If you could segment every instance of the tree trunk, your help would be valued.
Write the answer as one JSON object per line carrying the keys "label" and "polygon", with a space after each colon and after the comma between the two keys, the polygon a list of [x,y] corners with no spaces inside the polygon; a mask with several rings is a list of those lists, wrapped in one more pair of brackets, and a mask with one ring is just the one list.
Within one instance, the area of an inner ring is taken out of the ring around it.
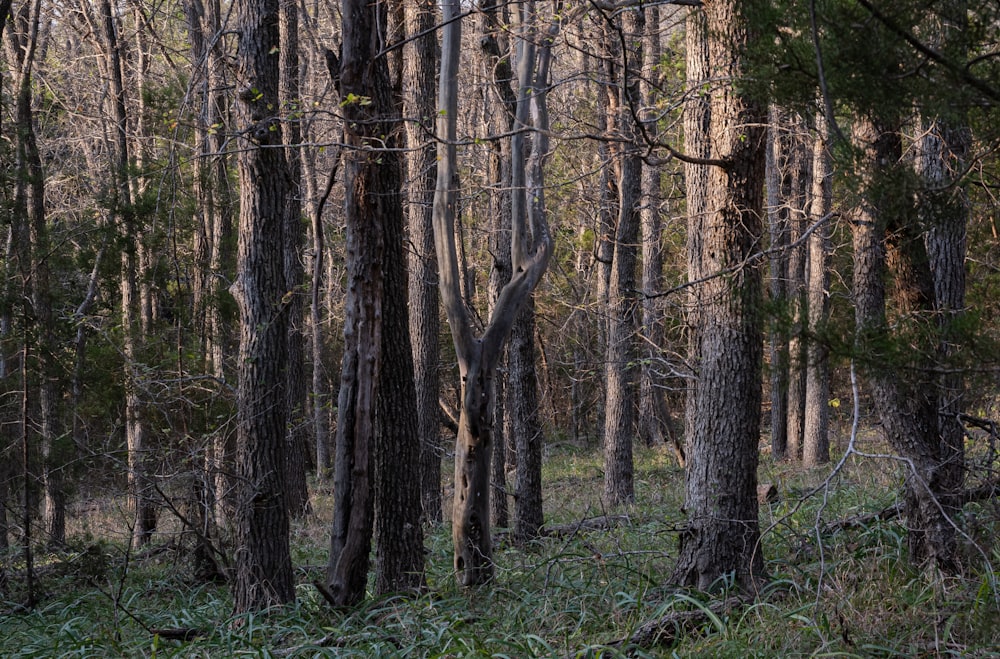
{"label": "tree trunk", "polygon": [[[699,8],[691,8],[686,19],[686,77],[687,97],[683,117],[685,153],[696,158],[709,158],[711,154],[711,142],[709,136],[711,113],[710,95],[706,89],[710,75],[709,64],[709,45],[705,13]],[[702,253],[703,231],[708,205],[708,168],[702,165],[685,162],[684,167],[685,191],[687,214],[686,242],[688,282],[699,282],[703,276]],[[689,453],[697,414],[699,379],[698,345],[699,317],[703,295],[702,284],[695,283],[688,288],[688,304],[685,321],[687,337],[689,377],[685,392],[685,415],[684,432],[685,454]]]}
{"label": "tree trunk", "polygon": [[832,166],[829,153],[825,121],[822,114],[817,114],[817,134],[813,145],[812,186],[809,218],[811,223],[823,221],[823,225],[813,230],[808,240],[807,317],[807,337],[806,386],[803,435],[803,465],[813,466],[829,462],[829,422],[830,370],[827,344],[823,339],[830,314],[829,289],[830,285],[829,262],[832,222],[826,217],[832,211]]}
{"label": "tree trunk", "polygon": [[[345,120],[345,179],[351,182],[345,195],[349,278],[344,358],[335,462],[335,506],[328,587],[338,606],[350,606],[364,597],[372,530],[373,498],[379,507],[378,588],[389,590],[417,588],[423,575],[412,571],[422,565],[418,479],[414,465],[418,464],[419,438],[412,434],[417,421],[411,347],[406,336],[406,287],[403,269],[400,159],[394,149],[399,115],[392,93],[387,59],[377,56],[386,38],[387,5],[359,0],[343,0],[343,53],[340,72]],[[372,451],[376,465],[392,471],[381,473],[372,471]],[[404,551],[401,555],[387,556],[386,551]],[[392,491],[394,480],[400,479],[397,492]],[[395,343],[388,351],[386,341]]]}
{"label": "tree trunk", "polygon": [[[380,364],[376,395],[376,428],[374,452],[374,473],[376,568],[375,591],[379,594],[398,592],[417,592],[424,584],[424,557],[421,496],[422,475],[420,467],[421,437],[413,431],[419,427],[413,353],[411,348],[407,309],[407,279],[402,202],[400,195],[402,184],[401,158],[396,138],[389,137],[373,171],[369,194],[380,198],[379,217],[383,237],[383,309]],[[389,136],[398,135],[399,117],[393,109],[394,99],[376,85],[375,104],[385,120],[379,134]]]}
{"label": "tree trunk", "polygon": [[[781,168],[778,157],[781,147],[779,119],[781,111],[772,106],[769,113],[769,132],[766,155],[766,204],[771,252],[769,258],[769,290],[772,304],[778,309],[788,301],[788,258],[789,226],[788,207],[781,204]],[[769,340],[771,423],[771,447],[774,460],[784,460],[788,454],[788,427],[789,345],[788,328],[779,313],[771,325]]]}
{"label": "tree trunk", "polygon": [[152,500],[147,463],[147,423],[143,413],[139,392],[138,350],[141,336],[139,291],[137,279],[138,263],[137,232],[133,193],[129,180],[129,171],[132,166],[129,143],[129,125],[124,84],[120,41],[113,11],[109,0],[102,0],[100,6],[105,68],[111,82],[111,102],[114,121],[114,154],[115,211],[123,241],[120,272],[120,289],[123,336],[125,407],[125,425],[130,507],[134,515],[132,541],[137,547],[148,543],[156,527],[156,510]]}
{"label": "tree trunk", "polygon": [[282,142],[282,128],[275,109],[279,107],[279,6],[279,0],[237,0],[235,7],[239,38],[237,54],[237,123],[240,137],[238,165],[241,190],[236,279],[231,289],[239,307],[241,332],[238,373],[236,470],[237,490],[234,531],[235,548],[234,607],[237,614],[295,601],[295,593],[289,545],[289,524],[284,465],[286,458],[286,372],[288,315],[284,273],[284,221],[290,180]]}
{"label": "tree trunk", "polygon": [[412,339],[418,422],[417,432],[420,443],[421,500],[425,521],[436,524],[442,520],[441,467],[443,451],[440,419],[438,410],[440,393],[439,358],[440,312],[432,218],[436,151],[433,141],[428,137],[433,130],[435,78],[437,67],[437,39],[432,30],[437,16],[433,5],[407,1],[404,6],[407,35],[415,38],[404,46],[404,63],[403,114],[407,117],[421,117],[421,122],[406,121],[408,194],[407,218],[411,248],[409,252],[409,267],[412,274],[409,287],[410,335]]}
{"label": "tree trunk", "polygon": [[302,139],[300,124],[302,113],[299,86],[298,2],[294,0],[280,0],[281,23],[280,80],[279,101],[286,128],[286,151],[290,180],[290,188],[285,200],[284,219],[284,283],[287,300],[286,310],[288,321],[286,364],[287,425],[285,470],[286,502],[293,517],[298,517],[310,511],[307,484],[307,454],[310,433],[306,414],[308,390],[305,368],[304,297],[302,290],[304,275],[302,248],[303,240],[301,145]]}
{"label": "tree trunk", "polygon": [[762,227],[766,111],[732,86],[745,72],[741,52],[751,39],[741,2],[729,0],[710,3],[705,8],[709,40],[710,78],[724,82],[712,95],[710,131],[713,157],[726,165],[710,167],[707,184],[707,209],[701,228],[701,266],[704,273],[720,273],[704,284],[697,336],[700,371],[692,437],[689,441],[685,507],[689,520],[682,534],[677,576],[680,583],[704,590],[720,586],[719,578],[734,573],[736,584],[748,589],[764,572],[759,532],[756,471],[757,467],[761,394],[761,273],[758,265],[745,262],[758,248]]}
{"label": "tree trunk", "polygon": [[[907,462],[904,509],[907,522],[910,559],[914,565],[931,564],[947,572],[957,570],[957,550],[953,492],[949,492],[948,465],[951,457],[939,437],[937,397],[929,370],[928,358],[923,351],[906,350],[906,365],[884,359],[884,346],[893,340],[893,332],[921,331],[934,306],[934,284],[923,239],[914,223],[900,213],[907,208],[898,201],[911,195],[899,170],[903,147],[897,129],[871,119],[855,121],[855,139],[864,154],[859,169],[863,173],[862,188],[863,198],[852,226],[854,246],[854,290],[857,330],[857,355],[864,363],[885,437]],[[894,275],[893,299],[897,314],[891,331],[887,322],[885,284],[887,265]],[[899,378],[902,367],[914,377]]]}
{"label": "tree trunk", "polygon": [[[501,293],[488,325],[480,338],[475,337],[469,312],[462,297],[462,280],[454,237],[458,177],[456,143],[458,104],[458,72],[461,37],[459,2],[450,1],[443,4],[443,35],[437,118],[438,146],[438,172],[434,203],[434,236],[440,271],[440,291],[455,346],[462,384],[460,416],[455,458],[455,497],[452,524],[456,578],[461,585],[470,586],[490,581],[493,573],[490,527],[490,455],[492,448],[492,422],[493,381],[503,348],[519,310],[531,294],[548,265],[553,245],[545,217],[512,211],[511,249],[513,277]],[[515,128],[527,127],[528,91],[522,78],[518,99]],[[534,45],[526,39],[521,55],[527,62],[535,63]],[[512,188],[515,192],[524,185],[512,180]],[[534,15],[530,7],[526,15]]]}
{"label": "tree trunk", "polygon": [[637,248],[639,239],[642,165],[638,128],[634,123],[632,110],[641,107],[642,101],[639,84],[642,62],[641,36],[645,29],[644,11],[640,9],[622,13],[621,26],[626,42],[636,46],[626,50],[626,65],[622,67],[620,109],[618,125],[622,142],[621,167],[618,187],[619,195],[619,209],[608,299],[609,325],[607,345],[604,450],[604,499],[611,506],[633,503],[634,498],[632,441],[637,429],[636,416],[639,374],[636,335],[638,327],[636,285]]}
{"label": "tree trunk", "polygon": [[38,406],[38,431],[40,438],[44,520],[48,543],[57,547],[65,542],[66,485],[64,473],[71,461],[69,438],[64,436],[58,403],[62,399],[57,357],[60,352],[56,340],[50,283],[49,255],[50,245],[45,202],[45,177],[35,135],[32,81],[38,42],[39,20],[39,3],[24,3],[16,16],[9,36],[12,71],[16,79],[14,126],[16,132],[14,174],[13,225],[24,227],[20,237],[29,241],[23,247],[28,257],[26,261],[24,303],[30,304],[33,341],[35,345]]}

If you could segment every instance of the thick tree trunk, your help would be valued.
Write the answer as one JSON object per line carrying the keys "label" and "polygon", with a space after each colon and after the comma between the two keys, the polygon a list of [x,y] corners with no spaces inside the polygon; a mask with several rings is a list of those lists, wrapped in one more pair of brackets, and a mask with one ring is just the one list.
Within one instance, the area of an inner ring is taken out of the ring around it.
{"label": "thick tree trunk", "polygon": [[[711,142],[709,136],[711,113],[710,95],[705,88],[709,79],[709,45],[705,13],[699,8],[692,8],[686,19],[686,78],[687,96],[683,117],[685,153],[696,158],[709,158],[711,154]],[[706,218],[708,194],[708,167],[685,162],[684,170],[687,217],[687,235],[686,242],[688,282],[699,282],[704,274],[702,259],[703,226]],[[689,287],[686,326],[688,349],[688,380],[685,390],[685,413],[684,434],[685,452],[689,453],[697,414],[699,378],[698,346],[699,316],[703,294],[701,283]]]}
{"label": "thick tree trunk", "polygon": [[712,156],[727,164],[709,169],[706,213],[701,228],[701,272],[721,274],[705,283],[699,319],[697,359],[700,363],[697,402],[688,454],[685,507],[689,526],[682,532],[677,578],[683,584],[705,589],[720,586],[719,578],[733,573],[737,584],[747,588],[763,575],[756,486],[761,396],[761,274],[758,265],[747,264],[747,258],[758,248],[762,227],[766,110],[731,86],[745,73],[740,52],[751,39],[739,1],[727,0],[706,5],[711,78],[725,82],[713,93],[711,112]]}
{"label": "thick tree trunk", "polygon": [[399,119],[386,58],[377,56],[386,37],[387,3],[370,4],[364,0],[344,0],[343,51],[340,73],[345,116],[345,177],[350,182],[345,199],[349,277],[344,357],[335,463],[335,510],[328,578],[328,588],[337,605],[350,606],[364,597],[371,540],[373,505],[378,507],[377,567],[376,586],[382,592],[417,589],[421,584],[423,558],[419,480],[419,437],[413,433],[417,418],[412,356],[407,327],[406,278],[404,270],[400,159],[396,147]]}
{"label": "thick tree trunk", "polygon": [[238,161],[241,192],[237,260],[237,277],[231,289],[239,307],[241,331],[238,374],[236,474],[237,490],[234,531],[235,548],[234,605],[236,612],[248,612],[294,601],[295,593],[289,545],[289,526],[284,465],[286,458],[286,398],[287,316],[284,268],[284,220],[290,181],[282,143],[282,128],[275,109],[279,107],[279,0],[238,0],[235,7],[239,38],[237,64],[237,123],[241,136]]}
{"label": "thick tree trunk", "polygon": [[[864,118],[855,124],[855,139],[862,150],[863,198],[852,226],[854,245],[854,290],[859,358],[864,361],[885,437],[906,461],[906,491],[904,511],[907,522],[910,559],[916,565],[931,564],[945,571],[957,570],[956,511],[948,470],[953,454],[941,440],[938,428],[938,400],[924,351],[906,351],[907,364],[887,362],[878,347],[893,339],[893,332],[919,329],[934,308],[934,285],[923,239],[911,218],[899,216],[901,205],[893,196],[908,193],[899,170],[902,153],[901,137],[896,129]],[[897,315],[891,331],[887,321],[885,284],[887,264],[894,276],[893,300]],[[899,378],[901,366],[914,377]]]}
{"label": "thick tree trunk", "polygon": [[443,451],[440,419],[438,409],[440,393],[439,358],[439,299],[432,219],[436,150],[433,142],[428,136],[433,130],[435,79],[437,68],[437,38],[431,30],[437,20],[434,5],[407,1],[404,5],[407,36],[416,38],[404,46],[403,114],[407,117],[421,117],[421,122],[406,121],[408,194],[407,219],[411,249],[409,253],[410,282],[409,293],[409,328],[412,339],[414,375],[417,396],[418,434],[420,445],[421,500],[425,521],[436,524],[442,520],[441,465]]}
{"label": "thick tree trunk", "polygon": [[808,239],[808,262],[807,295],[808,300],[806,384],[803,435],[803,465],[813,466],[827,462],[829,458],[829,422],[830,370],[827,345],[821,338],[825,335],[830,313],[829,288],[830,284],[829,261],[832,222],[826,219],[832,208],[832,165],[828,147],[825,123],[822,114],[817,114],[817,134],[813,145],[812,186],[809,218],[811,223],[823,221],[823,225],[813,230]]}
{"label": "thick tree trunk", "polygon": [[[422,473],[420,467],[421,437],[412,431],[419,426],[413,356],[410,341],[407,308],[407,280],[402,201],[400,197],[402,173],[396,138],[389,138],[374,173],[379,177],[369,189],[371,195],[381,197],[381,230],[384,236],[383,251],[384,293],[380,361],[376,398],[376,428],[374,452],[375,539],[376,568],[375,593],[416,592],[424,585],[424,557],[421,496]],[[392,110],[392,100],[384,92],[375,95],[380,112],[391,115],[381,134],[397,135],[390,122],[398,124],[399,118]]]}

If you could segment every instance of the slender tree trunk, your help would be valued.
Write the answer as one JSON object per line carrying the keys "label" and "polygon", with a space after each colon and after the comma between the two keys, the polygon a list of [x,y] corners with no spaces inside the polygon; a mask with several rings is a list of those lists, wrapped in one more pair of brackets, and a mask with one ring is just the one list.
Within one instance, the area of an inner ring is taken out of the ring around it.
{"label": "slender tree trunk", "polygon": [[[553,245],[545,217],[513,211],[511,237],[512,279],[503,289],[488,325],[480,339],[474,336],[468,309],[462,297],[462,280],[454,237],[458,181],[456,144],[458,103],[458,72],[461,37],[460,4],[449,0],[443,4],[443,35],[438,107],[438,172],[434,204],[434,235],[440,270],[440,290],[456,350],[462,384],[461,405],[455,460],[455,496],[452,525],[456,579],[461,585],[470,586],[490,581],[493,573],[490,527],[490,465],[492,445],[492,421],[493,383],[503,348],[519,310],[531,294],[548,265]],[[515,123],[515,140],[521,127],[527,127],[528,94],[526,85],[521,84]],[[533,44],[527,41],[521,55],[529,62],[534,62]],[[512,188],[515,192],[523,186],[512,175]],[[513,147],[514,163],[518,160],[517,149]]]}
{"label": "slender tree trunk", "polygon": [[138,283],[137,219],[135,215],[133,189],[129,180],[129,171],[132,164],[129,143],[129,125],[124,84],[120,41],[113,11],[109,0],[102,0],[100,7],[100,18],[106,69],[111,81],[111,98],[115,139],[115,160],[113,176],[116,192],[114,212],[117,217],[123,242],[120,273],[120,290],[123,338],[125,405],[125,424],[130,505],[135,516],[132,531],[132,541],[137,547],[148,543],[156,527],[156,510],[152,500],[147,461],[147,424],[142,409],[138,363],[141,329],[139,324],[141,314]]}
{"label": "slender tree trunk", "polygon": [[307,483],[307,453],[310,435],[306,412],[308,391],[305,368],[304,321],[304,297],[302,290],[304,275],[302,248],[304,229],[302,213],[301,120],[303,113],[299,91],[300,83],[298,2],[294,0],[280,0],[281,23],[280,84],[279,101],[286,128],[286,151],[290,180],[289,192],[285,200],[284,219],[284,277],[285,293],[288,297],[287,307],[288,323],[286,367],[287,426],[285,472],[286,502],[293,517],[298,517],[310,511]]}
{"label": "slender tree trunk", "polygon": [[[781,203],[781,165],[778,154],[784,155],[781,145],[780,111],[772,106],[769,113],[769,133],[766,155],[766,203],[771,253],[769,259],[770,272],[769,289],[772,302],[778,309],[788,301],[788,258],[789,226],[788,207]],[[769,342],[771,375],[770,384],[771,412],[771,439],[772,455],[775,460],[783,460],[788,454],[788,396],[789,360],[788,329],[779,313],[770,330]]]}
{"label": "slender tree trunk", "polygon": [[639,236],[642,164],[638,133],[633,118],[633,108],[640,108],[642,102],[639,84],[642,62],[641,37],[646,26],[642,8],[622,14],[621,27],[627,43],[634,43],[637,47],[625,49],[626,65],[622,67],[620,111],[618,126],[623,139],[619,185],[619,209],[608,299],[609,325],[607,348],[604,453],[604,498],[609,505],[616,506],[634,501],[632,440],[637,428],[636,414],[639,378],[636,332],[638,328],[638,300],[636,294],[636,271]]}
{"label": "slender tree trunk", "polygon": [[704,284],[697,335],[699,370],[697,402],[688,454],[685,507],[689,526],[682,532],[677,581],[704,590],[720,586],[719,578],[734,573],[736,583],[747,589],[764,574],[758,519],[757,478],[762,366],[761,274],[758,264],[747,265],[747,258],[758,249],[762,227],[766,110],[736,90],[733,83],[746,74],[741,54],[751,38],[741,3],[729,0],[712,2],[705,7],[709,40],[710,77],[723,83],[712,94],[710,131],[713,157],[726,164],[708,169],[706,212],[701,227],[700,263],[703,273],[720,273]]}
{"label": "slender tree trunk", "polygon": [[236,280],[231,289],[239,307],[241,332],[238,374],[236,469],[237,489],[234,531],[235,547],[234,606],[237,614],[295,601],[295,593],[289,546],[289,523],[284,465],[286,458],[286,371],[288,314],[284,273],[284,221],[290,182],[282,141],[282,127],[278,116],[279,96],[279,0],[237,0],[235,8],[239,37],[237,63],[237,125],[241,136],[238,161],[241,194]]}
{"label": "slender tree trunk", "polygon": [[407,2],[404,7],[407,36],[416,38],[404,46],[403,116],[421,118],[420,122],[406,121],[408,193],[407,219],[410,239],[409,266],[411,274],[409,293],[409,326],[412,339],[420,448],[421,497],[425,521],[436,525],[442,520],[441,465],[443,450],[438,406],[441,392],[439,370],[440,348],[439,296],[432,220],[436,150],[430,136],[433,130],[435,79],[437,68],[437,39],[432,30],[436,20],[435,4]]}
{"label": "slender tree trunk", "polygon": [[807,293],[808,297],[806,383],[803,435],[803,465],[814,466],[829,461],[829,422],[830,370],[827,345],[821,337],[825,335],[830,313],[829,290],[830,285],[829,262],[832,223],[825,219],[832,209],[832,165],[828,147],[826,126],[822,114],[817,114],[817,134],[814,142],[812,173],[813,178],[809,218],[811,223],[826,221],[821,227],[814,229],[808,240],[808,264]]}

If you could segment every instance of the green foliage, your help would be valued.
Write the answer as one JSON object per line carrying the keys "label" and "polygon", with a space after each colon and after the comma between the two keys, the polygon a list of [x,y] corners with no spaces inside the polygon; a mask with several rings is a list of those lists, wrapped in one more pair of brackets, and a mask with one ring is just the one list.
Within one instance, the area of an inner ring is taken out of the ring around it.
{"label": "green foliage", "polygon": [[[762,507],[763,547],[771,580],[753,603],[724,610],[700,593],[677,590],[669,584],[680,524],[683,475],[664,450],[640,450],[637,456],[638,503],[625,519],[606,529],[579,529],[518,548],[502,545],[497,554],[498,578],[491,587],[468,591],[457,588],[452,580],[450,534],[445,526],[427,535],[427,593],[418,597],[371,598],[354,610],[334,614],[309,583],[321,576],[327,550],[329,493],[314,491],[315,518],[294,522],[292,555],[299,569],[298,604],[266,613],[233,618],[226,586],[191,583],[181,556],[168,546],[125,559],[124,548],[112,542],[86,542],[73,552],[39,557],[46,600],[33,612],[0,616],[0,655],[7,657],[95,657],[118,656],[195,657],[401,657],[540,657],[563,656],[609,657],[710,656],[714,657],[966,655],[987,652],[1000,641],[1000,594],[993,566],[1000,562],[1000,553],[966,552],[967,577],[947,578],[915,572],[906,564],[904,528],[895,521],[869,521],[850,526],[827,525],[893,504],[899,476],[895,463],[852,458],[829,486],[806,498],[827,475],[827,470],[801,471],[785,463],[761,462],[760,480],[779,484],[779,501]],[[600,453],[566,445],[550,451],[544,469],[550,527],[600,514]],[[677,639],[651,648],[620,643],[647,621],[674,616],[692,611],[697,621],[663,628]],[[970,507],[977,540],[992,537],[999,522],[990,504]],[[179,641],[152,634],[150,630],[191,629],[200,632],[193,640]]]}

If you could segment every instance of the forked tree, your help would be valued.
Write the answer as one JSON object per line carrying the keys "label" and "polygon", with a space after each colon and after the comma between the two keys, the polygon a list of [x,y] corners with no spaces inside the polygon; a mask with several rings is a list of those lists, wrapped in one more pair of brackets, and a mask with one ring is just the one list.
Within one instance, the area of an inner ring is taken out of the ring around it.
{"label": "forked tree", "polygon": [[[440,270],[440,291],[455,346],[461,380],[461,402],[455,460],[455,495],[453,513],[454,566],[458,582],[466,587],[486,582],[492,578],[493,570],[490,531],[490,462],[492,449],[493,391],[496,369],[505,343],[519,311],[534,289],[548,265],[553,249],[553,243],[544,213],[513,212],[511,238],[512,278],[501,291],[487,326],[480,336],[476,336],[472,319],[462,295],[462,281],[455,239],[458,176],[457,159],[458,74],[461,36],[460,3],[456,0],[443,3],[443,35],[439,84],[438,146],[438,171],[434,202],[434,235]],[[519,89],[514,129],[525,129],[529,126],[528,109],[532,102],[544,105],[544,94],[532,94],[527,90],[539,80],[536,76],[547,74],[546,47],[537,49],[526,40],[522,44]],[[514,185],[514,195],[524,195],[524,188]]]}

